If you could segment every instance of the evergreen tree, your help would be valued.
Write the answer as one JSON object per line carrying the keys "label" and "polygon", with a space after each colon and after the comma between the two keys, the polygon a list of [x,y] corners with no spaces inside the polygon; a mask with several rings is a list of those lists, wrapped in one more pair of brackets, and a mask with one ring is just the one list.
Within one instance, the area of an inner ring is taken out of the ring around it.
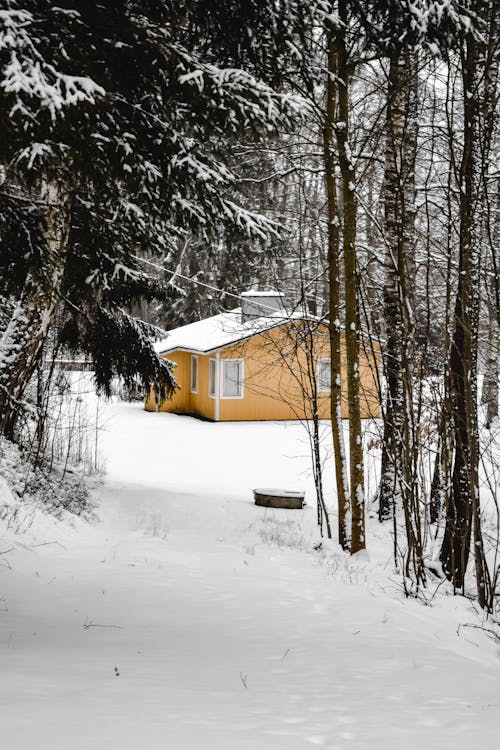
{"label": "evergreen tree", "polygon": [[[277,93],[263,80],[235,66],[256,59],[256,47],[249,38],[234,47],[236,18],[225,20],[216,13],[205,15],[203,2],[125,1],[109,4],[66,1],[56,7],[34,1],[11,1],[0,16],[0,118],[3,128],[0,156],[2,190],[0,196],[0,259],[3,297],[15,298],[15,309],[6,326],[0,343],[0,409],[2,429],[11,433],[16,412],[58,308],[63,308],[62,340],[87,351],[94,357],[97,384],[106,389],[114,373],[129,380],[138,372],[144,381],[172,388],[173,382],[168,364],[153,352],[144,323],[133,319],[126,309],[134,300],[164,295],[164,288],[140,260],[144,252],[164,257],[188,232],[207,239],[226,230],[264,238],[274,225],[240,206],[226,194],[236,181],[236,174],[223,155],[227,140],[243,130],[262,132],[287,124],[296,107],[292,98]],[[271,72],[270,48],[258,48],[259,69]]]}

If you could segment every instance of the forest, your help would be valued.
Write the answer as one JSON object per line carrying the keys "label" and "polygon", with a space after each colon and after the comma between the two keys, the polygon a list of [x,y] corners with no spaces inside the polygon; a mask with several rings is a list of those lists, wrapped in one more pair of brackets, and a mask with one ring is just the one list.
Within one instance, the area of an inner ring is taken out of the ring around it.
{"label": "forest", "polygon": [[[291,311],[305,310],[313,327],[327,327],[330,347],[330,420],[318,419],[316,374],[310,382],[312,418],[307,424],[319,545],[338,544],[346,561],[371,552],[368,526],[380,528],[390,568],[406,598],[428,603],[437,589],[466,598],[478,611],[482,628],[499,640],[500,592],[500,172],[500,4],[494,0],[126,0],[111,2],[1,0],[0,13],[0,475],[19,501],[14,516],[20,518],[25,497],[41,496],[48,512],[84,514],[92,504],[87,476],[98,470],[97,451],[91,469],[73,456],[77,435],[74,415],[61,438],[62,409],[55,406],[65,380],[62,362],[81,362],[100,396],[141,400],[152,386],[159,401],[177,390],[175,367],[153,347],[166,331],[233,308],[240,295],[248,289],[281,291]],[[382,415],[369,435],[360,410],[360,357],[375,346],[381,351],[375,374]],[[376,487],[367,479],[366,456],[376,450]],[[0,502],[0,520],[12,523],[12,509]]]}

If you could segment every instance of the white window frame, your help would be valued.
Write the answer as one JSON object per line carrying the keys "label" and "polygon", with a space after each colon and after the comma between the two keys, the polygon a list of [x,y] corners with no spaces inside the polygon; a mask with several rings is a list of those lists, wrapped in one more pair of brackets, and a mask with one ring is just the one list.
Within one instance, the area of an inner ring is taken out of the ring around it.
{"label": "white window frame", "polygon": [[[331,392],[331,357],[321,357],[317,359],[317,391],[320,393],[327,393]],[[330,384],[327,388],[322,385],[320,377],[320,370],[326,363],[328,367],[330,374]]]}
{"label": "white window frame", "polygon": [[217,358],[209,358],[208,373],[208,394],[210,398],[217,399]]}
{"label": "white window frame", "polygon": [[198,394],[199,372],[199,368],[198,355],[191,355],[190,366],[190,392],[194,394]]}
{"label": "white window frame", "polygon": [[[220,398],[226,400],[244,399],[244,359],[240,358],[223,358],[220,360],[221,364],[221,383],[220,387],[221,389]],[[238,363],[240,367],[240,375],[239,379],[240,393],[237,395],[225,395],[224,392],[225,375],[226,363]]]}

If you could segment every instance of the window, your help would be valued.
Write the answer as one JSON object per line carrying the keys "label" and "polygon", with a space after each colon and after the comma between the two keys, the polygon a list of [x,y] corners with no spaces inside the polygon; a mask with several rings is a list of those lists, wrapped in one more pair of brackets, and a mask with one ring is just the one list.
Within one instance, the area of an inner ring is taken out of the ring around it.
{"label": "window", "polygon": [[331,362],[330,358],[319,358],[317,362],[317,386],[318,392],[329,392],[331,389]]}
{"label": "window", "polygon": [[209,362],[209,395],[212,399],[216,397],[216,360],[210,357]]}
{"label": "window", "polygon": [[243,359],[222,359],[222,398],[243,398]]}
{"label": "window", "polygon": [[198,355],[191,355],[191,360],[190,383],[190,387],[191,393],[198,394]]}

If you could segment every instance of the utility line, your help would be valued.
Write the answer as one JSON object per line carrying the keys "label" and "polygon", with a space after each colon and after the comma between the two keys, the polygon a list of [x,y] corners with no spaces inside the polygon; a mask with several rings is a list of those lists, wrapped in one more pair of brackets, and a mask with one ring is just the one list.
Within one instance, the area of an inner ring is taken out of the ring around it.
{"label": "utility line", "polygon": [[[159,270],[172,274],[171,280],[169,278],[169,283],[175,278],[177,277],[191,283],[211,290],[212,291],[231,297],[241,302],[241,296],[225,290],[222,290],[212,285],[205,283],[184,275],[178,272],[148,260],[139,256],[133,256],[139,261]],[[275,313],[277,312],[276,308],[260,303],[259,306],[263,309],[269,310]],[[273,294],[271,290],[269,294]]]}

